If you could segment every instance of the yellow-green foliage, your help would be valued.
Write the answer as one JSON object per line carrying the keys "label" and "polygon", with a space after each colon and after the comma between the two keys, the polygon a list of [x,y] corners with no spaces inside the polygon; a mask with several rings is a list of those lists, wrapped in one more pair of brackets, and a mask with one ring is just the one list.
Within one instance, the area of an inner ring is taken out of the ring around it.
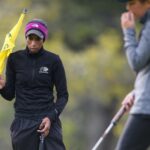
{"label": "yellow-green foliage", "polygon": [[[65,114],[69,113],[71,117],[72,114],[80,105],[88,96],[99,101],[99,105],[103,105],[106,107],[111,107],[112,101],[114,97],[119,101],[116,107],[119,107],[123,98],[127,92],[129,92],[133,87],[132,83],[133,83],[134,74],[130,70],[128,67],[123,50],[120,51],[122,42],[119,34],[113,29],[111,29],[101,35],[97,38],[98,44],[88,47],[85,51],[77,53],[70,51],[63,43],[63,32],[57,33],[50,41],[46,43],[46,48],[60,56],[64,64],[66,72],[68,84],[69,94],[70,95],[68,104],[63,118],[64,130],[64,134],[65,140],[69,149],[71,149],[71,145],[75,143],[75,140],[73,143],[75,133],[80,129],[80,123],[78,126],[76,119],[79,120],[81,116],[77,116],[77,118],[70,118],[65,119]],[[82,110],[78,110],[80,115],[82,115]],[[118,132],[118,127],[116,131]]]}
{"label": "yellow-green foliage", "polygon": [[[102,27],[103,20],[99,22],[101,14],[96,14],[95,10],[101,10],[97,5],[97,9],[93,9],[94,2],[91,9],[90,3],[93,1],[89,1],[89,5],[90,7],[82,5],[78,5],[79,1],[67,1],[70,3],[64,3],[68,0],[42,0],[44,1],[37,0],[27,1],[11,0],[1,0],[0,3],[1,7],[0,16],[1,21],[0,32],[0,45],[2,46],[6,34],[16,23],[23,8],[27,7],[29,11],[19,35],[17,41],[14,51],[25,47],[24,29],[26,22],[33,18],[42,18],[48,21],[50,33],[48,41],[45,42],[45,48],[57,54],[61,57],[65,68],[67,79],[69,94],[69,100],[62,116],[64,139],[68,150],[83,150],[90,149],[91,143],[88,143],[86,133],[89,133],[84,120],[88,120],[88,126],[95,126],[93,122],[91,122],[87,111],[94,113],[98,112],[88,104],[89,102],[94,103],[104,109],[111,108],[113,103],[118,103],[111,109],[115,112],[120,105],[121,101],[126,94],[133,88],[134,74],[128,66],[123,49],[123,45],[122,38],[119,32],[119,29],[108,26],[107,30],[103,29],[104,25]],[[0,149],[6,150],[10,150],[11,144],[9,134],[9,127],[13,117],[13,103],[5,101],[0,97],[0,129],[2,134],[0,134],[0,141],[4,141],[0,145]],[[84,43],[84,49],[77,51],[68,46],[65,40],[68,33],[70,33],[70,36],[75,44],[79,44],[79,47],[83,47],[80,45],[86,38],[87,35],[96,41],[90,45],[88,42]],[[122,126],[119,126],[115,132],[117,136],[120,133]],[[98,19],[94,20],[93,14]],[[97,117],[97,121],[103,118]],[[90,20],[87,19],[91,14]],[[100,129],[95,128],[96,132]],[[81,15],[79,19],[77,15]],[[111,20],[115,21],[115,17]],[[83,18],[85,22],[81,22]],[[102,120],[100,124],[104,124]],[[76,3],[75,8],[73,3]],[[88,28],[89,24],[91,28]],[[65,11],[66,13],[62,16]]]}

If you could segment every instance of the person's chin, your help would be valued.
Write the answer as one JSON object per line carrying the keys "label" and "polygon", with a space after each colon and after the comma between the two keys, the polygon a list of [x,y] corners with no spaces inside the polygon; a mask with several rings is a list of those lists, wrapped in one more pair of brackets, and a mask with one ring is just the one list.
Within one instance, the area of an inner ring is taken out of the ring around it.
{"label": "person's chin", "polygon": [[33,53],[37,53],[39,50],[35,48],[30,48],[30,52]]}

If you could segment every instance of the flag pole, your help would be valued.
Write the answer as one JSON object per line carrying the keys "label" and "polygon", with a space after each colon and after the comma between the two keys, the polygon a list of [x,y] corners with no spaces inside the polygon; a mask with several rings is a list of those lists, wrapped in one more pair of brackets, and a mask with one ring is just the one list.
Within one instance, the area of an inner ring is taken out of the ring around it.
{"label": "flag pole", "polygon": [[23,11],[24,14],[27,14],[27,10],[28,12],[27,8],[24,8]]}

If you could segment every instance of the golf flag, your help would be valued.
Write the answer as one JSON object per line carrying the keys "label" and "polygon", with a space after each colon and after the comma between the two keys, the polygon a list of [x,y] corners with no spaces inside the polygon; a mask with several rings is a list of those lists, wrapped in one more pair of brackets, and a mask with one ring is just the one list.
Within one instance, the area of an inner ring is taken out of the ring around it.
{"label": "golf flag", "polygon": [[6,60],[9,55],[12,51],[15,46],[15,42],[17,37],[22,24],[24,18],[26,13],[28,12],[26,11],[28,10],[24,9],[21,15],[20,16],[20,17],[16,25],[12,28],[10,32],[8,33],[7,34],[5,38],[5,40],[1,50],[0,51],[0,74],[2,74],[4,69]]}

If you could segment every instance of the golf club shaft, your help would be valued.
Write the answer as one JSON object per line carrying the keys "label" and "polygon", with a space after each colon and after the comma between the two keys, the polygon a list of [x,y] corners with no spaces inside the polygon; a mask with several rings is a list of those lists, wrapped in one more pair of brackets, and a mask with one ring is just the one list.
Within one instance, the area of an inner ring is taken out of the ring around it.
{"label": "golf club shaft", "polygon": [[112,128],[113,128],[114,124],[112,122],[105,131],[104,133],[99,139],[95,145],[92,149],[92,150],[96,150],[100,144],[101,144],[103,140]]}
{"label": "golf club shaft", "polygon": [[112,123],[116,124],[124,114],[126,111],[125,107],[123,106],[122,106],[113,118],[111,122]]}
{"label": "golf club shaft", "polygon": [[96,150],[98,147],[102,142],[106,136],[110,131],[113,127],[113,125],[114,127],[123,115],[125,112],[125,108],[126,107],[122,106],[113,118],[110,124],[107,128],[103,134],[92,149],[92,150]]}

